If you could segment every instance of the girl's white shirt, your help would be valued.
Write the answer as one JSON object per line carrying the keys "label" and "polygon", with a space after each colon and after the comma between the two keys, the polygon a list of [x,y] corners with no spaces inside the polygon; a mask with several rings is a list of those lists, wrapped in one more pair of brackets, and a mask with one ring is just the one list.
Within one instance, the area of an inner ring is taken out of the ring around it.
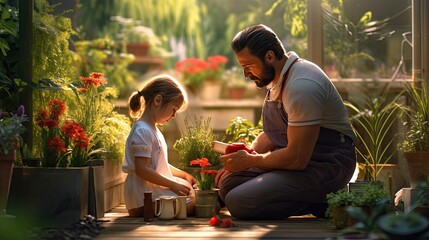
{"label": "girl's white shirt", "polygon": [[163,195],[172,196],[177,196],[177,194],[170,190],[164,189],[137,176],[135,169],[134,157],[146,157],[151,159],[150,167],[163,176],[174,181],[191,186],[186,180],[173,176],[173,175],[169,168],[167,146],[164,136],[158,128],[154,129],[143,121],[136,121],[133,125],[126,141],[125,154],[122,166],[122,171],[128,174],[124,184],[124,196],[127,209],[130,209],[140,207],[144,205],[143,198],[145,191],[152,191],[153,200]]}

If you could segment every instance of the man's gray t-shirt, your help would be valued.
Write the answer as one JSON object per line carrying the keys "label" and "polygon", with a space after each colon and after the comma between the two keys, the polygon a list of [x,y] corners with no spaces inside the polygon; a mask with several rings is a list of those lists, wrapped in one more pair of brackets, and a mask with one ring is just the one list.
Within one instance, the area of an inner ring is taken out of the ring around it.
{"label": "man's gray t-shirt", "polygon": [[[331,81],[321,69],[313,63],[299,58],[293,65],[289,71],[289,75],[285,84],[283,91],[282,100],[284,108],[288,116],[288,126],[306,126],[318,124],[325,128],[335,130],[348,136],[355,140],[355,135],[350,123],[347,111],[342,99],[337,90]],[[292,63],[299,57],[295,52],[289,52],[287,61],[284,67],[289,68]]]}

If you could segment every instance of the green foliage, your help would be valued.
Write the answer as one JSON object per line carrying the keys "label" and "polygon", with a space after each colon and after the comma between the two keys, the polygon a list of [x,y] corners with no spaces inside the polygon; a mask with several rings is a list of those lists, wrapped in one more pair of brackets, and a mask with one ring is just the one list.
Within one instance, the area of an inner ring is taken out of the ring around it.
{"label": "green foliage", "polygon": [[98,134],[98,138],[101,140],[99,145],[108,151],[100,153],[100,159],[108,160],[116,162],[118,164],[122,164],[122,159],[125,153],[125,144],[126,138],[131,129],[131,123],[130,119],[126,116],[122,114],[116,112],[112,112],[109,116],[105,118],[104,123],[99,129]]}
{"label": "green foliage", "polygon": [[1,61],[0,68],[0,109],[7,111],[13,111],[18,107],[19,103],[18,94],[23,88],[25,84],[18,79],[18,49],[19,51],[18,42],[18,11],[15,7],[8,4],[6,0],[0,0],[0,50],[1,54],[0,57]]}
{"label": "green foliage", "polygon": [[21,105],[15,114],[14,113],[2,112],[0,109],[0,152],[4,153],[8,153],[12,151],[17,149],[18,146],[21,141],[21,135],[27,130],[23,125],[24,122],[28,121],[28,119],[24,112],[24,107]]}
{"label": "green foliage", "polygon": [[82,124],[85,130],[88,134],[92,142],[94,142],[93,147],[95,149],[104,149],[104,151],[98,151],[96,157],[105,160],[110,160],[121,163],[125,150],[125,145],[123,144],[131,128],[131,123],[129,118],[122,114],[116,112],[113,102],[117,97],[117,90],[113,88],[103,84],[97,87],[95,86],[87,86],[85,91],[80,91],[80,89],[86,85],[81,80],[77,80],[70,86],[75,94],[75,98],[70,99],[69,116],[75,119]]}
{"label": "green foliage", "polygon": [[194,120],[193,126],[186,117],[184,121],[186,130],[187,131],[181,131],[181,137],[174,143],[173,148],[178,152],[180,159],[180,167],[185,167],[190,166],[190,161],[203,158],[207,158],[210,163],[214,166],[218,166],[220,163],[220,155],[212,150],[211,146],[213,141],[216,140],[212,129],[210,126],[211,118],[209,117],[205,119],[203,117],[197,118],[195,115]]}
{"label": "green foliage", "polygon": [[383,30],[391,19],[390,18],[386,18],[380,21],[372,20],[372,12],[368,11],[362,15],[359,21],[355,23],[345,17],[345,16],[341,6],[339,12],[326,6],[323,9],[323,14],[324,20],[328,23],[325,27],[325,51],[328,57],[335,65],[339,71],[340,77],[350,77],[352,69],[356,69],[362,72],[365,70],[365,66],[374,61],[374,58],[369,54],[362,51],[361,45],[371,39],[382,40],[394,33]]}
{"label": "green foliage", "polygon": [[236,142],[243,142],[248,146],[252,143],[255,138],[262,132],[262,120],[260,120],[256,127],[253,123],[246,119],[239,116],[237,116],[237,117],[229,121],[231,122],[227,127],[225,131],[226,137],[229,143]]}
{"label": "green foliage", "polygon": [[347,213],[354,219],[357,221],[354,225],[342,230],[341,234],[351,233],[355,233],[357,232],[362,233],[367,236],[376,230],[378,220],[381,216],[387,212],[390,206],[389,198],[384,198],[377,201],[371,208],[371,209],[368,213],[365,209],[361,207],[349,206],[346,209]]}
{"label": "green foliage", "polygon": [[390,201],[390,198],[388,193],[384,190],[382,186],[375,184],[375,182],[371,182],[363,186],[362,192],[358,194],[353,204],[354,206],[369,207],[376,207],[377,203],[381,200],[386,200]]}
{"label": "green foliage", "polygon": [[108,86],[117,88],[119,92],[119,97],[126,97],[130,92],[135,81],[135,77],[136,73],[128,69],[129,65],[133,62],[134,56],[130,54],[125,54],[118,43],[108,37],[96,39],[89,41],[82,40],[74,42],[74,46],[76,53],[80,56],[81,62],[81,72],[83,76],[87,76],[92,72],[103,72],[108,78]]}
{"label": "green foliage", "polygon": [[370,182],[362,187],[362,192],[351,191],[347,191],[347,189],[341,189],[336,192],[328,193],[326,197],[328,206],[326,213],[326,217],[332,217],[331,212],[333,208],[349,206],[374,208],[380,200],[386,201],[390,201],[389,194],[380,186],[374,183]]}
{"label": "green foliage", "polygon": [[375,181],[382,168],[380,164],[388,163],[395,154],[397,149],[393,146],[397,136],[391,136],[395,126],[396,120],[401,113],[402,106],[396,102],[401,95],[389,96],[390,90],[390,86],[389,84],[372,94],[368,93],[372,91],[363,91],[367,93],[363,98],[359,97],[360,103],[354,104],[346,100],[345,104],[351,111],[352,116],[350,118],[359,141],[356,150],[358,154],[363,160],[365,164],[369,169],[365,169],[370,179],[364,179]]}
{"label": "green foliage", "polygon": [[36,0],[35,5],[33,32],[33,70],[34,78],[37,82],[42,79],[50,79],[57,83],[62,84],[66,83],[78,75],[77,62],[78,58],[69,48],[69,38],[76,33],[72,28],[71,19],[63,16],[63,14],[58,14],[54,15],[53,12],[57,5],[51,5],[45,0]]}
{"label": "green foliage", "polygon": [[416,84],[411,84],[409,85],[405,85],[405,92],[407,97],[409,101],[409,106],[405,112],[407,116],[408,120],[404,122],[406,129],[405,137],[403,142],[399,144],[399,148],[405,152],[429,151],[429,108],[428,95],[429,93],[426,85],[419,86]]}
{"label": "green foliage", "polygon": [[424,235],[429,225],[428,219],[421,215],[417,213],[413,212],[407,213],[390,213],[380,217],[377,223],[378,227],[384,232],[390,236],[394,239],[394,237],[404,239],[420,239],[419,236]]}

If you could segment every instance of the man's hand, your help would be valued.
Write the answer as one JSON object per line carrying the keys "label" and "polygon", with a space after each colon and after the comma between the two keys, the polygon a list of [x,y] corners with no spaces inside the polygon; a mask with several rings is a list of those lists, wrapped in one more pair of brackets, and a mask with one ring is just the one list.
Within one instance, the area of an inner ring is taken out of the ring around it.
{"label": "man's hand", "polygon": [[237,172],[245,170],[249,168],[253,167],[254,160],[253,157],[258,155],[254,154],[250,154],[243,150],[241,150],[230,154],[227,154],[223,155],[219,158],[221,158],[222,164],[224,168],[225,169],[230,172]]}
{"label": "man's hand", "polygon": [[220,169],[216,175],[214,181],[215,179],[215,185],[218,189],[219,188],[224,178],[228,175],[229,175],[230,172],[227,170],[223,168],[221,169]]}

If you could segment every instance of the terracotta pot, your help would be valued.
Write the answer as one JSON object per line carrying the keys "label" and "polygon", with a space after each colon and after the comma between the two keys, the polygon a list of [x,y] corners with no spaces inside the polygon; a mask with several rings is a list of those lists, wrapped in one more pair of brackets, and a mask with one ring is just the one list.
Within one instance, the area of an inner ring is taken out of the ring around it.
{"label": "terracotta pot", "polygon": [[131,54],[135,55],[135,57],[140,57],[149,55],[148,54],[149,48],[149,44],[145,43],[128,43],[127,46],[127,52]]}
{"label": "terracotta pot", "polygon": [[420,182],[424,181],[428,181],[429,167],[429,151],[417,151],[419,152],[408,153],[404,153],[404,156],[407,161],[409,176],[411,188],[416,188]]}
{"label": "terracotta pot", "polygon": [[9,195],[10,186],[12,175],[14,162],[16,158],[16,151],[12,151],[6,154],[2,152],[0,152],[0,215],[2,215],[6,214],[6,208],[7,202]]}

